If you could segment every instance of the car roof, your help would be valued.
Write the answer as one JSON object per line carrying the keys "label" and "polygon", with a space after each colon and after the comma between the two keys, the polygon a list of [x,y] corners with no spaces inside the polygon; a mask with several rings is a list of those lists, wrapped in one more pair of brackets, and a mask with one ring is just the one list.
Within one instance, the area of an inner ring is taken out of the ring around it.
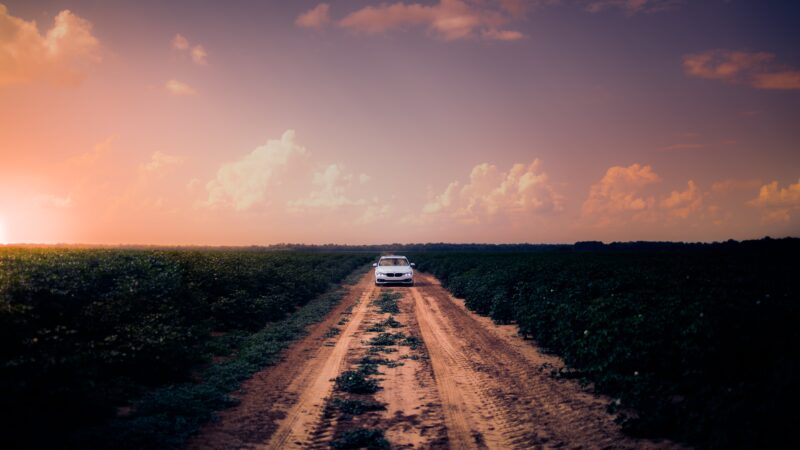
{"label": "car roof", "polygon": [[399,255],[386,255],[388,256],[383,256],[379,259],[399,258],[406,258],[405,256]]}

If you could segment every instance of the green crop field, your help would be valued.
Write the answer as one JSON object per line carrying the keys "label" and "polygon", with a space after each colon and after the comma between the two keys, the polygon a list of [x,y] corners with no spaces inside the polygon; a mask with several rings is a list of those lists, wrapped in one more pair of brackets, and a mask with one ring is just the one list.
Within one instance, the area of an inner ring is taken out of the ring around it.
{"label": "green crop field", "polygon": [[211,418],[212,411],[231,404],[227,394],[257,370],[273,361],[276,354],[313,322],[325,316],[341,295],[333,285],[370,261],[370,254],[281,252],[250,250],[141,250],[0,248],[0,400],[5,417],[0,447],[81,448],[162,448],[179,446],[189,434]]}
{"label": "green crop field", "polygon": [[[234,404],[229,394],[258,370],[275,362],[279,352],[304,333],[307,326],[322,319],[340,300],[347,275],[362,273],[381,247],[330,247],[288,251],[253,249],[220,250],[0,248],[0,402],[6,417],[0,439],[2,448],[178,448],[219,411]],[[565,359],[566,369],[540,367],[554,377],[576,378],[614,399],[610,405],[629,434],[647,437],[665,437],[703,448],[780,447],[794,421],[800,371],[800,284],[795,280],[800,272],[800,239],[786,239],[703,245],[651,244],[528,246],[398,246],[393,251],[408,254],[420,270],[433,274],[470,309],[502,323],[512,323],[538,346]],[[374,342],[398,337],[386,330]],[[374,301],[381,305],[387,294]]]}
{"label": "green crop field", "polygon": [[666,436],[708,448],[775,448],[795,423],[800,373],[800,285],[799,240],[764,241],[648,250],[586,251],[557,251],[545,253],[484,253],[430,252],[413,255],[420,269],[436,275],[455,296],[465,299],[466,306],[499,322],[516,323],[522,335],[533,338],[540,346],[564,358],[570,369],[552,375],[578,377],[613,397],[629,433],[647,436]]}

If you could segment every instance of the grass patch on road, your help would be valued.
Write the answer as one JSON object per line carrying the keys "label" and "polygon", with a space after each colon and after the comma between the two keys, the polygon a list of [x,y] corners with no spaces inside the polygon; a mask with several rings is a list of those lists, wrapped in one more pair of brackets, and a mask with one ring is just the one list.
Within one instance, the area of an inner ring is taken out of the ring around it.
{"label": "grass patch on road", "polygon": [[408,336],[402,333],[396,332],[398,333],[382,333],[370,339],[367,343],[374,347],[383,347],[397,345],[407,346],[415,350],[421,343],[420,339],[414,336]]}
{"label": "grass patch on road", "polygon": [[380,313],[385,313],[396,314],[400,312],[398,307],[397,302],[401,297],[402,299],[402,294],[391,291],[387,291],[382,293],[377,299],[373,300],[372,304],[377,307]]}
{"label": "grass patch on road", "polygon": [[389,442],[385,439],[383,430],[366,428],[351,430],[337,435],[331,443],[331,447],[335,449],[358,449],[362,448],[371,449],[385,449],[389,448]]}
{"label": "grass patch on road", "polygon": [[380,387],[377,381],[366,377],[370,375],[361,370],[351,371],[353,370],[344,372],[336,378],[335,383],[336,389],[345,392],[359,394],[369,394],[379,391]]}
{"label": "grass patch on road", "polygon": [[378,358],[367,355],[362,358],[358,363],[361,371],[367,374],[379,374],[378,367],[382,365],[391,368],[398,367],[404,364],[399,362],[389,360],[385,358]]}
{"label": "grass patch on road", "polygon": [[401,333],[382,333],[368,340],[368,344],[372,346],[390,346],[395,345],[406,337]]}
{"label": "grass patch on road", "polygon": [[375,323],[369,327],[366,331],[371,332],[378,332],[380,333],[385,332],[386,328],[399,328],[404,326],[393,317],[395,316],[391,316],[383,321]]}
{"label": "grass patch on road", "polygon": [[384,404],[379,402],[370,400],[348,399],[334,399],[332,402],[332,406],[344,414],[351,415],[351,416],[360,415],[366,412],[373,411],[385,410],[386,408]]}
{"label": "grass patch on road", "polygon": [[337,327],[331,327],[326,333],[324,336],[326,338],[331,338],[337,336],[341,333],[341,330]]}

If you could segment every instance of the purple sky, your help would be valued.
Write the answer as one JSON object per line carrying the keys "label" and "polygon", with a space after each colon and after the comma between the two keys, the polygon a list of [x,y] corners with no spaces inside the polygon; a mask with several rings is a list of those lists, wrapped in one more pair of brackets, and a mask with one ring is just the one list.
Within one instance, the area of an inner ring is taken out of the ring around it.
{"label": "purple sky", "polygon": [[421,241],[568,242],[579,240],[721,240],[800,234],[800,30],[800,7],[777,1],[573,0],[550,1],[492,0],[425,2],[308,1],[276,2],[110,2],[66,1],[3,2],[0,8],[0,242],[38,242],[217,244],[417,242]]}

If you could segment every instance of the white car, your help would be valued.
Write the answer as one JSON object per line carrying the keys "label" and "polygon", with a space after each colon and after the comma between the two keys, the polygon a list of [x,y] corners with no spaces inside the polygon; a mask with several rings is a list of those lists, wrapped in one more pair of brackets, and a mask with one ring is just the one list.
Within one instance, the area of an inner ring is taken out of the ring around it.
{"label": "white car", "polygon": [[375,271],[375,284],[380,285],[393,283],[413,285],[414,263],[409,263],[407,257],[395,255],[381,257],[378,263],[374,263]]}

